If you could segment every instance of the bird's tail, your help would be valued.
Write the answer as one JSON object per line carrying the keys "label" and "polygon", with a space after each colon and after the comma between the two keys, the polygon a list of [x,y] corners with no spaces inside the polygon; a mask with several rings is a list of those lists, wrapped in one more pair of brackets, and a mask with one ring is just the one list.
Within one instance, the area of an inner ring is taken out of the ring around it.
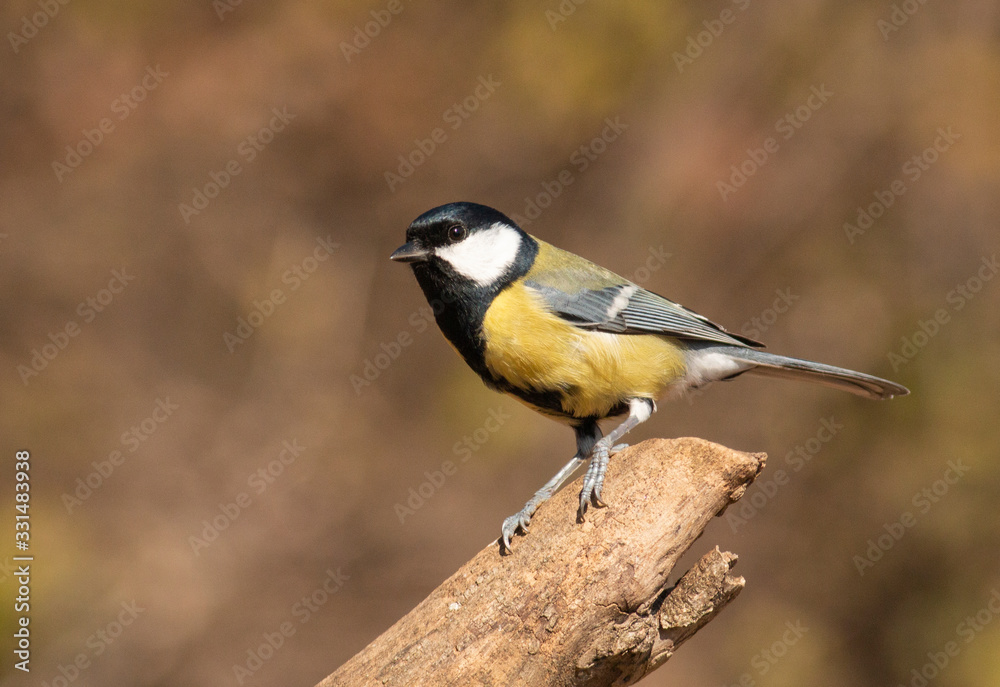
{"label": "bird's tail", "polygon": [[712,346],[712,353],[721,353],[733,359],[752,364],[745,372],[772,377],[799,379],[810,381],[839,389],[872,399],[881,400],[908,394],[909,390],[901,385],[875,376],[816,362],[773,354],[750,348],[731,346]]}

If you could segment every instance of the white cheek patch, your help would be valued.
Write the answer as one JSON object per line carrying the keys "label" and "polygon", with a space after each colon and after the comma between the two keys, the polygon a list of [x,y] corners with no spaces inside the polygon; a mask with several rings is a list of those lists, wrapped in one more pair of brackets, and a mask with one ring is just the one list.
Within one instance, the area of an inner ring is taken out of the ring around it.
{"label": "white cheek patch", "polygon": [[434,254],[446,261],[460,274],[484,286],[492,284],[508,270],[516,259],[521,243],[521,236],[514,228],[501,223],[495,223],[490,228],[471,234],[461,242],[437,248]]}

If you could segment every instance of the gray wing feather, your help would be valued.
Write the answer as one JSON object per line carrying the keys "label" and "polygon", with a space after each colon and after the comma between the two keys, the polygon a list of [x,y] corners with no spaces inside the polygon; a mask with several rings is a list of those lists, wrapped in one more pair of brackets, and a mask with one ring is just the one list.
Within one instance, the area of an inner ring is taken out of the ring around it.
{"label": "gray wing feather", "polygon": [[732,345],[761,347],[760,343],[746,337],[730,333],[706,318],[680,305],[630,283],[619,284],[599,289],[583,289],[575,293],[567,293],[557,288],[529,281],[525,284],[541,295],[553,312],[582,328],[625,334],[653,333],[676,337],[718,342]]}

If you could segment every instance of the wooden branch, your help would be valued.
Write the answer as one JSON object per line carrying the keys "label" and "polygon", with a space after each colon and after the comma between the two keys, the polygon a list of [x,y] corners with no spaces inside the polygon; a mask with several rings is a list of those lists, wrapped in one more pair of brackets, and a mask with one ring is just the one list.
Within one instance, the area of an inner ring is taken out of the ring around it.
{"label": "wooden branch", "polygon": [[539,685],[629,685],[666,661],[680,645],[711,619],[744,588],[744,579],[728,575],[737,557],[715,549],[707,554],[672,587],[665,586],[675,564],[713,518],[741,496],[765,464],[766,455],[741,453],[700,439],[648,440],[611,458],[603,496],[609,507],[589,510],[585,524],[575,522],[580,478],[537,511],[528,535],[514,539],[512,555],[501,556],[497,544],[489,545],[392,627],[321,683],[320,687],[374,685],[398,686]]}

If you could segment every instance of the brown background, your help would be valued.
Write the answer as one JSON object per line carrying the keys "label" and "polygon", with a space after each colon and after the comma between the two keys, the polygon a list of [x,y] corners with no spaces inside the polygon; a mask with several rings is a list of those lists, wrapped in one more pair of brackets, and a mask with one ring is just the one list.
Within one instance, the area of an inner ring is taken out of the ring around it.
{"label": "brown background", "polygon": [[[296,631],[243,685],[312,685],[367,643],[499,532],[499,524],[571,455],[571,432],[485,389],[425,320],[424,300],[408,270],[387,260],[414,216],[442,202],[473,199],[519,215],[546,186],[559,192],[528,230],[626,275],[744,334],[755,328],[771,349],[892,377],[913,389],[911,397],[877,404],[819,387],[748,378],[666,405],[631,438],[694,435],[771,456],[763,481],[788,476],[745,524],[717,520],[696,548],[699,554],[718,543],[739,553],[746,593],[645,685],[903,685],[951,640],[959,649],[933,685],[995,684],[1000,678],[1000,621],[968,636],[958,627],[1000,588],[997,280],[986,280],[971,300],[954,292],[999,251],[1000,10],[988,1],[901,3],[894,32],[890,2],[586,2],[551,27],[558,3],[401,3],[324,3],[238,4],[219,16],[219,3],[71,2],[14,47],[41,5],[18,0],[0,9],[0,292],[0,556],[13,553],[13,453],[32,451],[33,661],[29,679],[11,668],[13,578],[2,570],[0,684],[50,684],[82,652],[87,663],[74,685],[238,685],[233,668],[285,623]],[[848,240],[844,227],[899,179],[906,189],[867,231]],[[717,186],[770,137],[778,149],[725,201]],[[908,511],[915,523],[861,576],[855,560]],[[401,524],[395,509],[447,460],[455,472]],[[283,301],[230,353],[223,338],[278,288]],[[208,547],[194,551],[190,540],[243,493],[249,502]],[[435,150],[391,191],[385,176],[439,128]],[[188,222],[180,211],[234,160],[240,171]],[[969,467],[965,474],[923,512],[921,493],[943,478],[951,460]],[[914,179],[914,162],[948,127],[959,137]],[[305,447],[267,483],[250,479],[279,457],[285,440]],[[388,23],[348,60],[342,45],[376,18]],[[257,151],[247,141],[272,121],[274,107],[292,118]],[[110,645],[100,639],[132,600],[142,610]],[[47,345],[53,360],[25,382],[19,370]],[[305,616],[299,600],[324,586],[339,590]],[[610,144],[591,146],[608,118],[627,127]],[[385,367],[357,394],[350,376],[364,374],[367,360]],[[318,237],[340,244],[324,262],[310,262]],[[118,294],[104,293],[114,269],[134,277]],[[87,478],[99,485],[77,505],[66,502]],[[90,153],[58,176],[52,164],[74,161],[66,147]],[[912,360],[891,362],[920,329]],[[782,642],[787,623],[808,628],[793,644]],[[833,93],[814,111],[807,108],[812,88]],[[795,463],[796,446],[817,451],[808,463]],[[293,267],[314,271],[294,291]],[[776,125],[799,107],[798,129]],[[823,444],[822,421],[843,427]],[[793,304],[772,312],[780,289]]]}

